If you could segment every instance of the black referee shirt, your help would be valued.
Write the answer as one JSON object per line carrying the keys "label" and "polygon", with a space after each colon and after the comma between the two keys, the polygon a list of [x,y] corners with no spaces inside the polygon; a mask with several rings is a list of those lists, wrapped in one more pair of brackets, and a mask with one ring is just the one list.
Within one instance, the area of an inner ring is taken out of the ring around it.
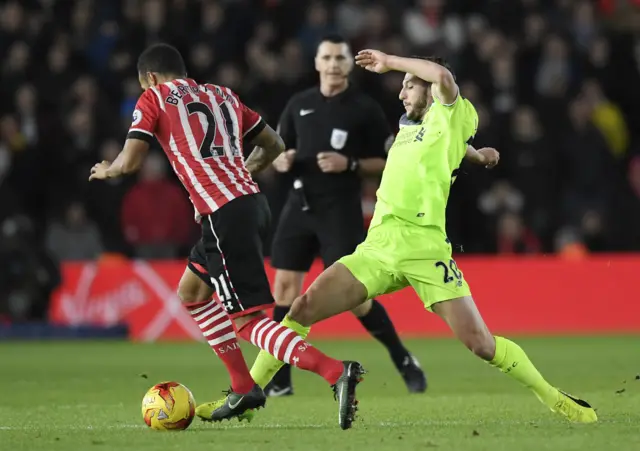
{"label": "black referee shirt", "polygon": [[301,179],[304,185],[305,194],[313,199],[332,197],[334,201],[340,200],[337,196],[360,195],[360,177],[356,172],[348,171],[341,173],[323,173],[318,166],[317,155],[322,152],[334,151],[355,159],[380,157],[386,158],[384,143],[392,133],[381,107],[370,97],[351,85],[344,92],[332,97],[324,97],[317,86],[292,96],[280,118],[278,130],[286,145],[286,149],[296,149],[296,156],[289,174],[293,179]]}

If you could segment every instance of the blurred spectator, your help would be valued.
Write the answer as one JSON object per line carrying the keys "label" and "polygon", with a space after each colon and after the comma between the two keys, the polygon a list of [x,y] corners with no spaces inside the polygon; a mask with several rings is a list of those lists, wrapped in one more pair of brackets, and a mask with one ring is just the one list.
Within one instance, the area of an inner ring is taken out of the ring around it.
{"label": "blurred spectator", "polygon": [[596,37],[598,33],[598,25],[595,19],[595,14],[593,2],[586,0],[582,0],[577,2],[574,8],[573,26],[573,35],[579,49],[582,50],[588,49],[590,45]]}
{"label": "blurred spectator", "polygon": [[2,262],[2,271],[0,271],[0,316],[7,316],[13,321],[44,320],[47,316],[49,299],[52,292],[59,284],[61,280],[59,269],[46,251],[38,245],[35,230],[31,221],[23,215],[15,215],[3,221],[0,227],[0,262]]}
{"label": "blurred spectator", "polygon": [[564,163],[564,204],[565,220],[570,224],[578,225],[585,211],[594,209],[601,212],[607,205],[615,178],[612,172],[613,157],[607,148],[606,142],[598,130],[591,121],[591,110],[585,99],[579,98],[570,103],[570,115],[572,127],[566,134],[565,140],[562,144]]}
{"label": "blurred spectator", "polygon": [[[123,199],[131,185],[131,179],[124,177],[105,180],[101,183],[90,183],[87,189],[87,210],[90,217],[99,227],[105,252],[129,254],[130,251],[125,240],[120,218]],[[110,140],[102,144],[98,160],[114,161],[122,147],[121,143],[115,140]]]}
{"label": "blurred spectator", "polygon": [[562,229],[556,234],[555,241],[555,250],[561,257],[572,260],[584,258],[589,252],[587,248],[582,241],[578,232],[573,227],[567,227]]}
{"label": "blurred spectator", "polygon": [[[7,0],[0,4],[0,94],[5,101],[0,103],[0,221],[19,212],[28,215],[41,242],[51,217],[63,217],[67,203],[83,192],[90,216],[100,228],[105,249],[130,254],[121,219],[122,199],[133,180],[86,185],[89,167],[102,158],[112,159],[124,139],[134,105],[141,92],[136,71],[136,57],[146,45],[163,39],[182,50],[192,77],[230,87],[274,126],[291,93],[315,84],[312,61],[318,39],[329,32],[340,32],[351,39],[354,50],[373,46],[394,54],[444,55],[453,66],[463,95],[473,102],[481,119],[473,145],[497,147],[503,163],[491,172],[465,166],[452,190],[448,224],[451,233],[467,251],[490,251],[504,212],[518,212],[524,228],[537,235],[544,249],[552,249],[559,231],[573,226],[581,243],[595,250],[640,249],[640,199],[634,193],[636,166],[634,156],[640,153],[640,132],[630,125],[640,122],[640,92],[632,88],[640,84],[640,25],[627,2],[618,2],[606,23],[593,2],[585,0],[479,2],[431,0],[376,0],[251,2],[247,0],[123,0],[115,3],[102,0]],[[397,94],[404,74],[392,72],[381,77],[356,69],[353,82],[379,101],[394,129],[403,110]],[[164,231],[160,241],[170,241],[168,255],[180,254],[181,233]],[[186,195],[163,176],[158,182],[179,197],[184,208]],[[137,217],[144,235],[161,220],[147,221]],[[194,228],[189,207],[180,225]],[[278,189],[265,177],[262,184],[277,197]],[[166,229],[174,228],[175,215],[164,219]],[[141,178],[139,188],[150,185]],[[279,201],[272,196],[275,212]]]}
{"label": "blurred spectator", "polygon": [[601,252],[606,250],[608,246],[605,227],[602,216],[598,211],[592,210],[588,210],[584,215],[582,219],[582,233],[585,245],[592,252]]}
{"label": "blurred spectator", "polygon": [[493,91],[492,95],[493,99],[493,111],[499,115],[508,114],[515,108],[517,101],[517,94],[518,90],[515,72],[515,65],[513,60],[510,56],[504,55],[494,59],[491,65],[491,75]]}
{"label": "blurred spectator", "polygon": [[15,108],[20,126],[20,131],[25,138],[28,145],[34,146],[38,144],[40,128],[38,123],[37,96],[35,89],[32,85],[24,84],[15,92]]}
{"label": "blurred spectator", "polygon": [[314,2],[306,8],[306,21],[299,34],[299,39],[306,57],[310,61],[313,57],[318,44],[324,36],[335,31],[330,21],[329,13],[326,6],[320,2]]}
{"label": "blurred spectator", "polygon": [[167,179],[165,158],[159,153],[154,152],[149,154],[143,164],[138,181],[125,196],[122,207],[122,222],[126,241],[135,247],[135,254],[142,258],[169,258],[177,256],[180,247],[192,244],[191,240],[193,233],[193,211],[190,206],[184,191],[175,183]]}
{"label": "blurred spectator", "polygon": [[552,98],[563,97],[567,94],[569,88],[572,80],[572,67],[566,42],[557,35],[549,35],[544,45],[540,63],[537,73],[536,84],[536,90],[539,95]]}
{"label": "blurred spectator", "polygon": [[336,17],[337,25],[346,38],[353,39],[363,32],[364,29],[367,25],[365,14],[364,0],[347,0],[340,3],[336,9]]}
{"label": "blurred spectator", "polygon": [[527,222],[537,234],[544,235],[551,231],[553,216],[552,204],[559,187],[556,182],[558,173],[557,169],[559,158],[556,147],[547,137],[544,131],[535,111],[531,107],[521,106],[515,112],[512,118],[510,142],[506,146],[511,150],[504,155],[504,167],[515,186],[523,195],[525,200],[524,214]]}
{"label": "blurred spectator", "polygon": [[189,75],[196,80],[210,80],[214,67],[215,55],[212,46],[205,42],[198,42],[190,50],[188,58],[192,69]]}
{"label": "blurred spectator", "polygon": [[606,98],[600,86],[596,80],[590,79],[585,82],[583,86],[583,94],[585,99],[592,111],[592,121],[606,140],[610,151],[617,158],[624,157],[628,149],[630,139],[629,132],[625,119],[619,107]]}
{"label": "blurred spectator", "polygon": [[510,212],[506,212],[499,217],[497,232],[497,252],[502,255],[519,254],[526,254],[537,253],[541,251],[541,246],[539,241],[533,232],[524,225],[522,217],[516,213]]}
{"label": "blurred spectator", "polygon": [[524,199],[521,193],[516,190],[508,181],[498,181],[492,186],[490,190],[482,194],[479,199],[480,208],[486,215],[497,216],[504,212],[519,212],[523,209],[524,203]]}
{"label": "blurred spectator", "polygon": [[423,47],[434,44],[441,38],[441,11],[443,4],[443,0],[417,0],[415,8],[405,10],[403,18],[403,28],[409,41],[416,46]]}
{"label": "blurred spectator", "polygon": [[92,260],[97,258],[102,251],[99,231],[95,224],[87,218],[85,208],[81,202],[71,202],[66,209],[65,214],[61,221],[57,221],[51,224],[47,232],[46,243],[47,248],[58,261],[79,260]]}
{"label": "blurred spectator", "polygon": [[9,47],[6,59],[6,64],[3,64],[2,71],[2,90],[4,95],[9,96],[13,94],[18,87],[29,75],[29,67],[31,55],[31,51],[26,42],[20,41],[16,41]]}

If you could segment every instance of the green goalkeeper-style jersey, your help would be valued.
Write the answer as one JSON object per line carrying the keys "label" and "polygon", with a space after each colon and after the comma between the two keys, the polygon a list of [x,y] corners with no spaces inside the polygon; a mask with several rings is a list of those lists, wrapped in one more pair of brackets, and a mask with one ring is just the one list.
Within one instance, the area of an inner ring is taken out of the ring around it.
{"label": "green goalkeeper-style jersey", "polygon": [[452,105],[444,105],[435,99],[420,123],[401,119],[400,129],[390,150],[377,195],[376,213],[372,225],[386,215],[393,215],[420,226],[436,226],[445,233],[445,212],[451,186],[455,179],[459,167],[465,155],[467,146],[475,135],[478,123],[478,117],[475,108],[467,99],[459,95]]}

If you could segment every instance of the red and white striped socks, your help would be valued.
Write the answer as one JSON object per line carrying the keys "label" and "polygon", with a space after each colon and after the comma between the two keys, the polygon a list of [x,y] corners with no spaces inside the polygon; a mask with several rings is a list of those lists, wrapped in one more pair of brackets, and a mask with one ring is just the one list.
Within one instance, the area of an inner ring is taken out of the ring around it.
{"label": "red and white striped socks", "polygon": [[299,368],[313,372],[321,376],[332,385],[336,383],[343,371],[343,363],[324,354],[303,339],[292,330],[272,320],[264,315],[260,315],[241,327],[238,332],[241,337],[261,349],[272,355],[279,360]]}
{"label": "red and white striped socks", "polygon": [[237,339],[231,319],[219,303],[214,300],[195,304],[184,305],[198,325],[209,345],[226,366],[231,379],[231,386],[233,391],[241,394],[248,393],[253,388],[254,382],[251,376]]}

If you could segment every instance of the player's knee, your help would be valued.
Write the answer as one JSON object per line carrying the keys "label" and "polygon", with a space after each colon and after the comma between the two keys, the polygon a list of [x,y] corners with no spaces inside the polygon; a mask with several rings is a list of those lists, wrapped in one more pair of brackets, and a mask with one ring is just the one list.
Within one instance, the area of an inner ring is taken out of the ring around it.
{"label": "player's knee", "polygon": [[304,276],[303,272],[301,275],[296,272],[288,271],[278,271],[274,285],[274,297],[277,305],[282,306],[291,306],[296,298],[300,296],[300,292],[302,287],[302,281]]}
{"label": "player's knee", "polygon": [[306,293],[295,299],[288,314],[291,319],[305,327],[309,327],[315,322],[314,319],[313,306],[309,295],[310,294]]}
{"label": "player's knee", "polygon": [[203,302],[209,300],[203,296],[199,289],[193,287],[186,284],[181,283],[178,287],[177,292],[178,297],[183,304],[189,304]]}
{"label": "player's knee", "polygon": [[372,310],[373,301],[370,299],[360,305],[351,310],[354,315],[359,318],[361,318],[365,316]]}

